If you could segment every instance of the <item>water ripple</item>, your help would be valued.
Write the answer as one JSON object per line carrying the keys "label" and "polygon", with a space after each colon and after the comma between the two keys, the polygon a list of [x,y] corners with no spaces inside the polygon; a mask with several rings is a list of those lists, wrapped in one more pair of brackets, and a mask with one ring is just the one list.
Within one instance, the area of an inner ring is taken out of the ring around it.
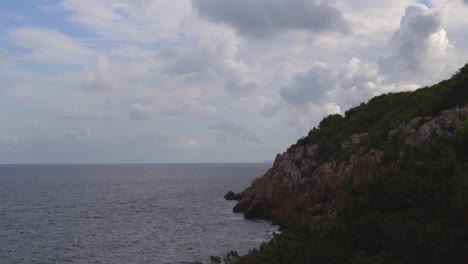
{"label": "water ripple", "polygon": [[175,263],[206,259],[211,255],[219,255],[233,249],[243,253],[269,239],[276,228],[263,221],[248,221],[232,213],[233,202],[226,202],[222,197],[227,190],[239,191],[269,168],[264,164],[217,164],[213,165],[116,165],[0,166],[0,259],[5,263]]}

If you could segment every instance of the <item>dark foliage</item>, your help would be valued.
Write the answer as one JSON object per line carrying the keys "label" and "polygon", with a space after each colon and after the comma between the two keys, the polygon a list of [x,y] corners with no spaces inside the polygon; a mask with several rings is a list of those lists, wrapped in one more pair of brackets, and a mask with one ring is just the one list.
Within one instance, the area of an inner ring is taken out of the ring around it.
{"label": "dark foliage", "polygon": [[340,150],[338,144],[351,135],[365,132],[369,133],[367,145],[371,147],[379,146],[384,142],[389,131],[401,123],[406,122],[417,117],[433,116],[443,110],[460,105],[464,105],[468,104],[468,63],[451,78],[431,87],[425,87],[413,92],[405,92],[386,94],[375,97],[368,102],[346,111],[344,118],[337,114],[329,116],[322,120],[318,127],[311,130],[306,137],[299,139],[297,143],[291,146],[290,149],[306,144],[306,143],[319,144],[319,154],[323,161],[334,158],[333,154]]}

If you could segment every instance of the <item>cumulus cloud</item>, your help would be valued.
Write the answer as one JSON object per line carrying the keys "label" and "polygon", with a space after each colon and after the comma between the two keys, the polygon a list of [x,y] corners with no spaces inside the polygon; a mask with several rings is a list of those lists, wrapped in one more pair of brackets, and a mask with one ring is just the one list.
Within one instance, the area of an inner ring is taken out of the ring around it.
{"label": "cumulus cloud", "polygon": [[283,87],[281,91],[282,98],[287,102],[297,107],[302,107],[310,105],[317,105],[325,109],[327,113],[340,112],[336,109],[345,109],[354,106],[358,103],[380,93],[385,92],[393,91],[395,87],[390,87],[382,83],[382,78],[374,67],[361,61],[357,58],[353,58],[342,65],[331,67],[326,65],[318,64],[312,67],[309,71],[297,74],[291,84]]}
{"label": "cumulus cloud", "polygon": [[308,0],[241,0],[237,1],[223,0],[192,0],[192,2],[202,16],[212,21],[227,24],[233,27],[241,34],[254,38],[271,36],[283,31],[290,30],[302,30],[316,33],[325,32],[345,32],[349,30],[348,22],[340,11],[328,1]]}
{"label": "cumulus cloud", "polygon": [[218,142],[219,141],[227,141],[229,137],[230,138],[237,138],[250,142],[260,142],[260,139],[251,131],[241,125],[234,122],[228,121],[223,121],[208,127],[209,129],[219,131],[220,133],[217,137]]}
{"label": "cumulus cloud", "polygon": [[440,14],[438,11],[430,9],[427,6],[420,4],[409,6],[401,20],[399,29],[396,32],[391,42],[391,47],[390,54],[380,60],[379,65],[381,72],[393,80],[402,80],[414,78],[419,75],[427,72],[431,69],[428,64],[428,61],[433,58],[439,58],[445,54],[450,45],[446,32],[442,27]]}
{"label": "cumulus cloud", "polygon": [[[404,11],[411,1],[406,0],[384,1],[359,0],[343,1],[308,0],[170,0],[59,0],[50,2],[51,8],[38,10],[33,19],[28,16],[26,22],[35,26],[15,28],[19,23],[8,23],[0,39],[11,41],[0,48],[0,94],[7,99],[0,107],[0,120],[8,126],[3,135],[18,135],[20,139],[21,153],[12,159],[10,150],[0,151],[0,157],[17,162],[24,161],[31,151],[41,160],[52,162],[67,162],[61,153],[82,149],[83,157],[76,156],[76,160],[173,162],[251,161],[267,159],[273,153],[281,151],[304,134],[327,114],[343,111],[378,94],[422,87],[420,80],[430,79],[423,86],[445,78],[434,65],[453,65],[443,72],[452,73],[464,63],[467,47],[465,6],[462,1],[447,5],[447,0],[432,1],[432,9],[416,6],[416,11]],[[25,127],[24,121],[32,118],[46,126],[43,133]],[[45,29],[33,23],[51,17],[60,27]],[[89,153],[90,145],[103,152]],[[350,29],[352,24],[352,34],[339,34]],[[157,122],[138,122],[134,120],[157,120]],[[15,12],[6,5],[4,12]],[[197,151],[188,151],[192,146],[197,146]],[[225,143],[225,148],[219,148],[219,142]],[[46,142],[37,148],[37,142]],[[83,144],[92,140],[94,144]]]}
{"label": "cumulus cloud", "polygon": [[390,92],[391,90],[381,82],[382,78],[379,74],[377,69],[371,65],[365,63],[357,58],[352,58],[351,60],[340,67],[338,75],[338,89],[332,93],[332,97],[328,99],[340,105],[344,109],[349,108],[382,92]]}
{"label": "cumulus cloud", "polygon": [[303,105],[307,103],[317,103],[321,101],[323,97],[327,92],[336,88],[337,82],[336,78],[331,70],[327,67],[323,65],[316,65],[307,72],[298,74],[292,84],[283,88],[281,92],[281,96],[287,101],[295,105]]}

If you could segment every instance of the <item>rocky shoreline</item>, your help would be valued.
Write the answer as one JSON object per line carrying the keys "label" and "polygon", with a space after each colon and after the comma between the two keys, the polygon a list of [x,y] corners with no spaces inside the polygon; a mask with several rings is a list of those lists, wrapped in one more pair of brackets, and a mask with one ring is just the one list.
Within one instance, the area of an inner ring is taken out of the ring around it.
{"label": "rocky shoreline", "polygon": [[[245,218],[270,220],[281,226],[291,214],[297,214],[313,216],[334,210],[337,198],[348,184],[356,185],[372,181],[382,170],[384,153],[382,149],[364,147],[361,143],[366,140],[367,133],[353,134],[341,143],[341,152],[346,153],[345,158],[323,161],[318,154],[319,144],[311,144],[296,146],[283,153],[277,155],[272,168],[267,171],[263,176],[253,181],[250,187],[239,193],[230,192],[226,194],[225,199],[239,201],[232,210],[236,213],[243,213]],[[387,136],[387,141],[393,140],[402,144],[414,145],[423,144],[438,136],[445,135],[452,136],[454,132],[468,116],[468,106],[447,109],[435,116],[417,117],[408,122],[401,123],[396,129],[390,131]],[[398,166],[397,163],[390,166]]]}

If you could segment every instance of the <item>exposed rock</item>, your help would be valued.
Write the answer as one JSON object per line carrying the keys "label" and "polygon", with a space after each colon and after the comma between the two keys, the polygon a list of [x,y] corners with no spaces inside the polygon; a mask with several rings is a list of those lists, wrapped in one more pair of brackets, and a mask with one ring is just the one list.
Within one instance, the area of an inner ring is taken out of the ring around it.
{"label": "exposed rock", "polygon": [[419,117],[412,120],[407,123],[402,123],[395,129],[389,132],[389,138],[396,136],[404,139],[405,144],[414,145],[420,144],[434,137],[445,134],[450,135],[468,116],[468,106],[461,108],[455,108],[442,111],[437,117],[427,117],[423,118]]}
{"label": "exposed rock", "polygon": [[359,145],[365,137],[367,137],[368,134],[366,133],[361,133],[363,134],[358,134],[352,135],[349,139],[344,141],[342,145],[342,149],[345,149]]}
{"label": "exposed rock", "polygon": [[245,212],[244,215],[247,219],[269,219],[270,215],[269,216],[267,209],[266,211],[267,206],[266,205],[263,201],[259,200],[255,200],[251,205]]}
{"label": "exposed rock", "polygon": [[233,209],[234,213],[238,213],[245,212],[251,206],[253,201],[248,197],[244,197],[239,201]]}
{"label": "exposed rock", "polygon": [[297,147],[294,151],[294,160],[301,160],[304,155],[304,147],[302,146]]}
{"label": "exposed rock", "polygon": [[[234,212],[244,212],[245,218],[253,218],[270,219],[276,222],[280,222],[292,213],[300,213],[314,215],[333,210],[338,196],[348,184],[357,185],[371,181],[377,177],[382,166],[384,154],[382,150],[376,149],[368,149],[360,145],[367,136],[366,133],[352,135],[341,143],[342,149],[351,152],[343,158],[325,161],[320,161],[317,144],[302,145],[294,148],[282,154],[277,154],[273,167],[260,178],[254,180],[250,187],[243,191],[240,195],[240,200],[234,208]],[[419,117],[405,123],[400,124],[397,128],[389,132],[388,138],[397,137],[403,143],[413,145],[420,144],[444,134],[452,134],[455,130],[468,116],[468,106],[461,108],[456,108],[443,111],[438,115],[433,117]]]}
{"label": "exposed rock", "polygon": [[[309,149],[317,150],[316,146],[307,146],[299,151],[294,151],[293,154],[287,152],[278,156],[273,167],[262,177],[254,181],[251,186],[241,193],[242,199],[234,208],[235,212],[243,212],[246,218],[272,219],[281,222],[282,218],[293,212],[307,212],[311,214],[316,214],[328,210],[333,206],[334,198],[344,187],[346,183],[359,178],[358,174],[367,179],[373,177],[372,168],[378,166],[383,156],[382,152],[374,150],[351,156],[349,160],[337,162],[336,161],[323,163],[318,166],[318,161],[308,158],[317,156],[315,154],[300,158],[301,166],[297,166],[299,159],[297,153]],[[370,172],[362,175],[363,171]]]}
{"label": "exposed rock", "polygon": [[240,201],[241,199],[241,194],[239,193],[235,193],[231,191],[230,191],[223,197],[227,200],[230,201],[234,200],[236,201]]}
{"label": "exposed rock", "polygon": [[318,148],[318,144],[313,144],[315,145],[308,146],[306,152],[307,158],[311,159],[316,157]]}

